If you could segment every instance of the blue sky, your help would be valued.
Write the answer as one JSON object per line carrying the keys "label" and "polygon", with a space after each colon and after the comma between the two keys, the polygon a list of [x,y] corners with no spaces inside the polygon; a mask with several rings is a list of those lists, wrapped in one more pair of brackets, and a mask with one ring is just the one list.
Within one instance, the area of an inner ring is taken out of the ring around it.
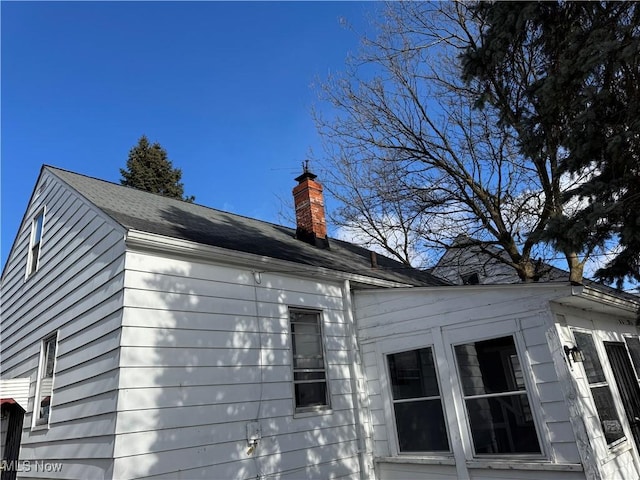
{"label": "blue sky", "polygon": [[175,166],[182,169],[186,195],[195,195],[197,203],[269,221],[281,222],[282,199],[288,200],[302,161],[312,152],[320,154],[319,138],[310,111],[319,104],[312,83],[344,68],[346,55],[357,50],[361,35],[341,25],[343,18],[361,34],[367,27],[367,20],[381,4],[363,2],[11,2],[1,2],[1,244],[4,265],[42,164],[48,164],[118,183],[129,152],[142,134],[162,145]]}

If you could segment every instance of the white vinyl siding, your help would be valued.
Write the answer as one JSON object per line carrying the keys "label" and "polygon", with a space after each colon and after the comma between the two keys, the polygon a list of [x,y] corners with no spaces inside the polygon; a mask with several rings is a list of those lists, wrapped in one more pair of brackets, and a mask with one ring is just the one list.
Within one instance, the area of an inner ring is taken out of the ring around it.
{"label": "white vinyl siding", "polygon": [[[559,303],[553,305],[554,312],[560,319],[557,329],[562,345],[570,347],[576,346],[575,332],[581,332],[590,335],[593,340],[599,361],[604,372],[604,384],[600,375],[597,383],[590,383],[587,372],[592,367],[584,362],[569,361],[563,351],[563,364],[568,374],[566,383],[572,383],[571,401],[583,406],[578,412],[586,433],[579,441],[584,446],[580,449],[586,451],[585,464],[594,459],[594,473],[588,472],[590,477],[597,475],[604,479],[615,478],[625,479],[630,478],[639,478],[640,473],[634,452],[632,436],[603,342],[624,342],[626,337],[637,336],[636,316],[635,311],[621,312],[614,308],[579,309]],[[604,426],[593,398],[591,386],[603,386],[607,385],[617,409],[617,419],[622,425],[626,440],[621,439],[610,444],[611,433],[618,428],[614,422]],[[610,429],[609,440],[605,434],[606,428]],[[591,380],[597,380],[590,372]],[[585,360],[589,354],[584,351]]]}
{"label": "white vinyl siding", "polygon": [[[514,285],[489,287],[478,286],[398,289],[382,291],[357,291],[353,297],[368,387],[373,425],[375,452],[382,478],[414,478],[418,476],[433,478],[503,478],[555,479],[584,478],[569,411],[565,402],[546,335],[550,325],[549,300],[565,291],[563,287]],[[511,461],[512,454],[503,454],[476,456],[468,423],[464,397],[458,376],[454,346],[506,336],[513,337],[519,356],[518,383],[526,377],[526,393],[540,443],[539,453],[531,452]],[[441,388],[440,393],[445,412],[446,426],[450,433],[450,452],[413,452],[409,456],[400,449],[394,424],[394,401],[391,395],[391,379],[387,371],[386,357],[394,353],[425,348],[432,347]]]}
{"label": "white vinyl siding", "polygon": [[[178,478],[255,478],[259,472],[266,476],[285,479],[310,478],[359,478],[357,429],[348,348],[353,343],[345,322],[342,285],[271,273],[256,273],[240,268],[215,265],[133,251],[127,253],[116,439],[114,478]],[[292,305],[303,307],[302,311],[321,312],[328,387],[331,392],[331,410],[296,416],[294,403],[290,309]],[[260,424],[262,439],[248,456],[247,423]]]}
{"label": "white vinyl siding", "polygon": [[[39,194],[35,195],[24,216],[24,220],[8,258],[2,278],[2,353],[1,374],[3,379],[30,377],[29,400],[24,420],[20,459],[32,462],[65,463],[62,472],[50,472],[51,477],[103,479],[111,477],[115,423],[119,330],[121,320],[124,253],[124,230],[88,204],[45,168],[37,186]],[[50,407],[52,412],[47,431],[31,430],[37,410],[36,392],[43,335],[57,331],[55,371]],[[33,219],[47,204],[37,272],[25,281],[25,272],[28,268]],[[37,476],[35,470],[20,474],[25,478]]]}

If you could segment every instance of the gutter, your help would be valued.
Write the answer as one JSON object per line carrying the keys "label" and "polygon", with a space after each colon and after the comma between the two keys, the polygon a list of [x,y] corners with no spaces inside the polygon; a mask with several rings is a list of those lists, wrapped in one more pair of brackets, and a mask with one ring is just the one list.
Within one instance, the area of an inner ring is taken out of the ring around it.
{"label": "gutter", "polygon": [[635,313],[640,307],[640,299],[622,298],[621,296],[588,286],[580,286],[581,291],[577,294],[587,299],[606,304],[610,306],[627,310]]}
{"label": "gutter", "polygon": [[571,307],[615,317],[626,325],[640,325],[640,297],[636,298],[632,295],[622,294],[608,287],[595,284],[571,284],[566,286],[566,294],[549,300],[553,303],[560,305]]}

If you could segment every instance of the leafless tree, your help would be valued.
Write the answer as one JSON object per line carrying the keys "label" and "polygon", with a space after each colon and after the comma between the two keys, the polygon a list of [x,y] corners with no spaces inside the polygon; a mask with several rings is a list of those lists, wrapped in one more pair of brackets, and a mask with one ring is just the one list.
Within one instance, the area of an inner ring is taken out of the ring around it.
{"label": "leafless tree", "polygon": [[[465,47],[476,40],[483,27],[464,3],[440,2],[429,3],[391,2],[377,27],[377,38],[364,40],[362,50],[348,61],[344,74],[330,78],[321,86],[321,95],[333,108],[331,116],[316,113],[316,121],[326,148],[323,177],[327,189],[342,205],[331,220],[408,264],[415,263],[414,257],[431,260],[435,252],[452,244],[454,238],[464,235],[469,239],[469,246],[486,247],[487,255],[513,267],[522,281],[536,281],[540,275],[539,267],[548,257],[550,248],[539,240],[552,214],[562,208],[561,191],[580,179],[560,178],[556,171],[557,152],[550,152],[546,162],[533,162],[519,151],[517,133],[503,125],[496,111],[489,107],[476,108],[480,90],[475,84],[462,82],[459,57]],[[572,280],[581,281],[585,258],[567,251]],[[533,60],[523,55],[517,68],[530,68]],[[499,246],[507,255],[494,255]]]}

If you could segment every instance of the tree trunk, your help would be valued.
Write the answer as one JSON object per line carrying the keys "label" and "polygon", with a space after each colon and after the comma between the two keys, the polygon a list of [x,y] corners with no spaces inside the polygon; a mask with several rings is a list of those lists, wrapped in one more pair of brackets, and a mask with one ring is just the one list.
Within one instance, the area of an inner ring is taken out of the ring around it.
{"label": "tree trunk", "polygon": [[583,282],[584,260],[580,261],[577,254],[574,252],[569,252],[565,254],[569,268],[569,280],[573,283],[582,284]]}
{"label": "tree trunk", "polygon": [[535,276],[535,267],[529,259],[519,262],[518,266],[517,266],[516,270],[520,279],[524,283],[530,283],[536,281]]}

